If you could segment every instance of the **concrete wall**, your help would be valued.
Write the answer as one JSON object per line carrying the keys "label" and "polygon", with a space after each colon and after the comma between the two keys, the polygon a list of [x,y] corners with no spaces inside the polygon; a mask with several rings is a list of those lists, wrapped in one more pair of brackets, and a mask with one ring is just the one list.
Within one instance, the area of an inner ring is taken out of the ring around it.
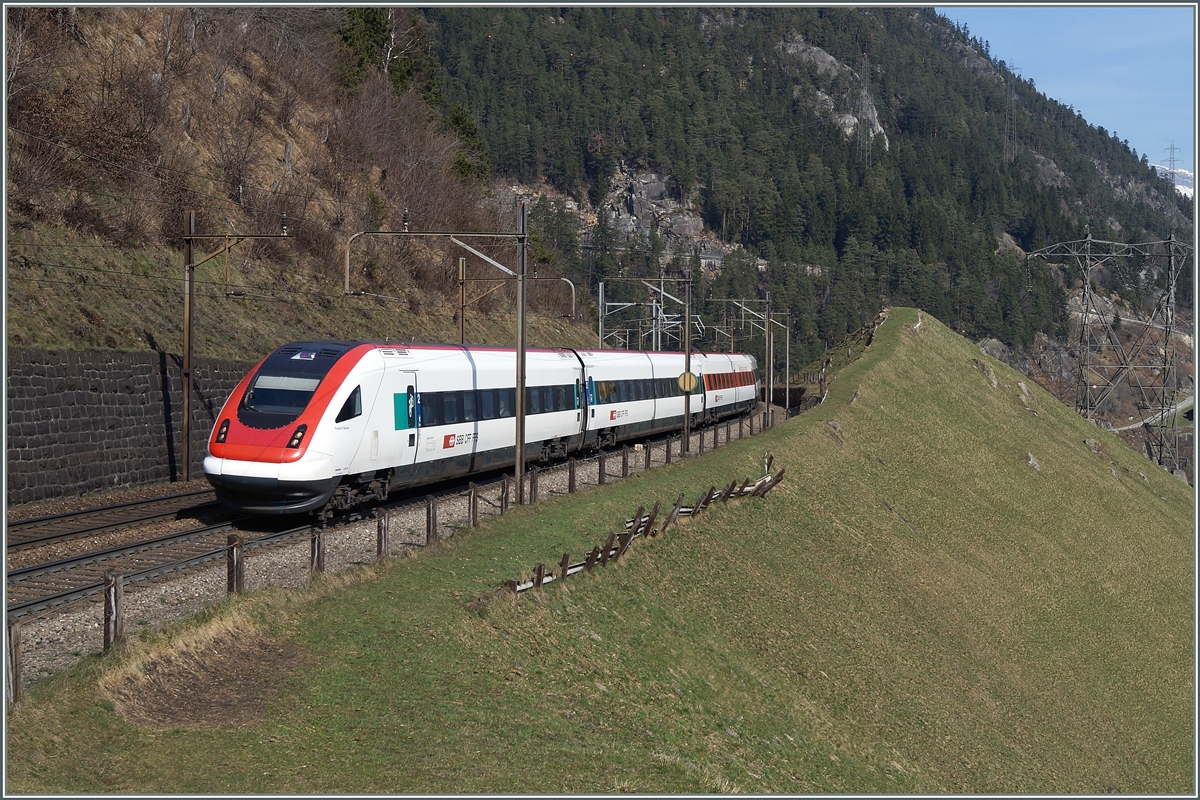
{"label": "concrete wall", "polygon": [[[100,489],[182,479],[182,386],[181,359],[175,355],[147,352],[89,351],[49,351],[9,348],[7,382],[7,503],[17,504],[65,496],[76,496]],[[223,403],[252,364],[198,360],[193,366],[193,391],[191,415],[191,479],[201,479],[206,440]]]}

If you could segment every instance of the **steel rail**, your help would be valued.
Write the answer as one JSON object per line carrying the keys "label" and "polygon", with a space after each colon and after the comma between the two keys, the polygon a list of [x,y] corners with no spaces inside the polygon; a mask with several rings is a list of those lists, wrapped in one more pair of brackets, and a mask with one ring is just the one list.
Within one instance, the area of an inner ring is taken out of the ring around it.
{"label": "steel rail", "polygon": [[[7,608],[8,618],[16,618],[102,593],[105,583],[101,580],[74,587],[57,593],[14,604]],[[144,582],[224,557],[228,548],[227,544],[218,548],[123,574],[123,581],[127,584]],[[244,543],[245,550],[255,549],[302,534],[311,533],[313,525],[305,525],[255,538]],[[210,535],[218,531],[205,531]],[[39,567],[27,568],[33,570]]]}
{"label": "steel rail", "polygon": [[[174,516],[186,511],[195,511],[216,508],[216,502],[210,499],[190,506],[187,501],[204,497],[213,498],[213,490],[197,490],[157,498],[132,501],[88,509],[14,521],[5,525],[6,550],[11,552],[54,542],[96,534]],[[160,510],[149,513],[120,515],[120,511],[134,511],[138,509],[153,509],[160,506]],[[51,532],[37,536],[34,530],[52,528]],[[53,529],[56,524],[65,524],[69,527]],[[89,520],[88,524],[77,524]]]}

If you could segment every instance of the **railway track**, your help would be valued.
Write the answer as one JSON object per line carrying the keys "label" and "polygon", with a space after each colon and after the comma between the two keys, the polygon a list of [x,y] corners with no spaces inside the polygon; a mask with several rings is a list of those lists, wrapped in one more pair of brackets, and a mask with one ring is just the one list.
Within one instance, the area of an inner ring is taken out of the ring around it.
{"label": "railway track", "polygon": [[214,492],[210,490],[198,490],[146,500],[133,501],[78,511],[14,521],[6,524],[6,550],[10,552],[90,536],[109,531],[137,526],[158,520],[177,517],[184,512],[195,513],[218,509]]}
{"label": "railway track", "polygon": [[[103,593],[107,572],[120,574],[125,585],[153,582],[209,562],[226,559],[229,533],[236,531],[242,534],[244,553],[310,535],[315,527],[307,519],[297,526],[295,518],[252,518],[224,521],[201,528],[168,534],[7,571],[7,616],[12,619],[56,608]],[[393,511],[424,502],[424,497],[407,499],[377,507]],[[361,519],[362,514],[350,514],[323,527],[330,528]],[[441,497],[461,491],[461,486],[431,491],[434,496]],[[160,519],[165,513],[146,518]]]}
{"label": "railway track", "polygon": [[[110,571],[120,574],[126,585],[150,581],[215,560],[225,558],[228,533],[235,529],[235,521],[229,521],[186,532],[176,533],[10,571],[7,575],[7,614],[10,619],[45,610],[100,594],[105,586],[105,575]],[[256,532],[244,538],[244,549],[251,550],[310,533],[313,526],[306,524],[267,532]]]}

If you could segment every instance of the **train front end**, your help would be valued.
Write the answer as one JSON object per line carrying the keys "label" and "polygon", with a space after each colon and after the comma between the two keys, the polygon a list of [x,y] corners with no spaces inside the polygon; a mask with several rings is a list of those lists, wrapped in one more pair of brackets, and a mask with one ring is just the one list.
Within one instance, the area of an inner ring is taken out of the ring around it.
{"label": "train front end", "polygon": [[354,342],[319,341],[287,344],[267,356],[240,382],[222,408],[208,442],[208,453],[203,463],[204,474],[215,489],[219,503],[250,514],[292,514],[318,510],[326,504],[341,480],[332,455],[315,443],[321,420],[339,387],[370,345]]}

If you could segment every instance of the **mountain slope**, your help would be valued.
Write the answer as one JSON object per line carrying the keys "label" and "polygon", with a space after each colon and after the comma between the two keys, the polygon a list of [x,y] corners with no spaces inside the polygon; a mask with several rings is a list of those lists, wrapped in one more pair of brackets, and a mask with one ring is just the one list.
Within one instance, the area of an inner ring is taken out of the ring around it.
{"label": "mountain slope", "polygon": [[[434,50],[446,71],[446,96],[475,115],[497,172],[532,185],[544,179],[580,204],[590,243],[572,277],[591,280],[687,269],[680,261],[695,249],[714,250],[693,230],[701,218],[709,235],[751,251],[748,270],[727,260],[723,269],[742,273],[732,282],[706,284],[696,296],[724,298],[769,291],[778,309],[789,309],[803,332],[796,360],[808,360],[874,315],[884,297],[894,304],[924,307],[967,334],[1028,347],[1036,334],[1063,335],[1064,287],[1038,263],[1030,270],[1014,253],[1093,235],[1104,240],[1157,241],[1174,231],[1190,239],[1193,211],[1147,163],[1107,131],[1043,94],[930,8],[456,8],[425,9]],[[639,181],[661,187],[662,204],[639,204],[630,189]],[[637,301],[629,287],[607,287],[610,301]],[[700,309],[710,323],[723,318],[720,304]],[[1190,280],[1179,287],[1180,302],[1190,303]],[[1151,274],[1138,300],[1156,293]],[[614,231],[622,247],[607,242]]]}
{"label": "mountain slope", "polygon": [[[255,724],[223,730],[174,730],[166,737],[103,711],[104,697],[81,683],[9,716],[9,789],[234,792],[818,792],[1187,793],[1193,790],[1193,491],[1052,399],[927,315],[895,308],[863,356],[836,376],[824,405],[752,439],[612,485],[520,508],[415,556],[372,569],[344,592],[252,596],[241,615],[305,650],[306,669],[270,680],[289,689]],[[638,541],[619,562],[521,596],[470,602],[535,565],[588,551],[639,505],[761,474],[765,450],[787,478],[763,500],[732,501],[652,540]],[[196,668],[220,672],[222,658],[211,651]]]}

